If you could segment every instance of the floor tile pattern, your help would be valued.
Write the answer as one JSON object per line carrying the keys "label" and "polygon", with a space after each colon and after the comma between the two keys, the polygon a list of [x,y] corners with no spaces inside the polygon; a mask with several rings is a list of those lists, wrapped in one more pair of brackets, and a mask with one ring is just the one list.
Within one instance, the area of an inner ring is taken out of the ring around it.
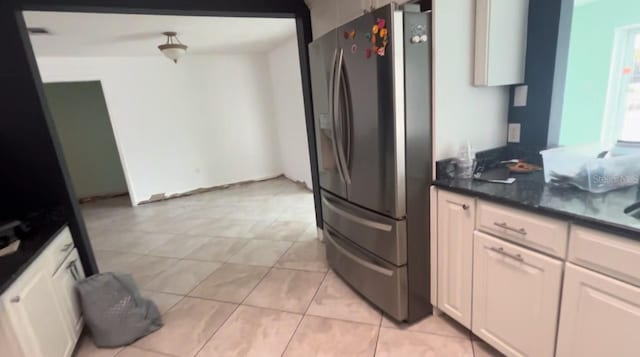
{"label": "floor tile pattern", "polygon": [[278,178],[134,207],[123,197],[84,204],[82,208],[100,270],[130,273],[139,286],[143,295],[157,303],[166,324],[163,328],[125,348],[101,349],[94,345],[88,332],[83,335],[75,352],[75,357],[114,357],[303,356],[462,356],[500,356],[497,352],[471,335],[469,331],[443,315],[431,316],[413,325],[396,323],[365,301],[328,268],[324,244],[317,239],[312,192],[284,178]]}

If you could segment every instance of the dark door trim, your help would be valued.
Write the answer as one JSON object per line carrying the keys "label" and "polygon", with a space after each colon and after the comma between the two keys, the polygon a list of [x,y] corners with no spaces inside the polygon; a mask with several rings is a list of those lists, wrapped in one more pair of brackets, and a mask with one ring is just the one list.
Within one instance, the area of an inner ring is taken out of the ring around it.
{"label": "dark door trim", "polygon": [[[308,53],[307,45],[312,41],[310,12],[303,0],[279,0],[261,1],[239,0],[122,0],[15,0],[11,5],[1,7],[3,11],[13,11],[17,28],[10,29],[9,36],[17,33],[17,37],[8,39],[24,49],[28,64],[28,73],[19,73],[23,80],[33,82],[30,87],[35,88],[37,101],[27,98],[23,101],[38,111],[37,116],[24,119],[36,121],[38,117],[43,120],[31,125],[47,127],[51,142],[33,144],[45,146],[44,150],[49,150],[48,146],[52,145],[60,171],[54,174],[63,176],[65,188],[58,188],[65,192],[64,203],[70,213],[69,224],[87,275],[91,275],[99,272],[84,222],[72,187],[70,178],[61,148],[45,98],[43,86],[22,14],[23,10],[143,14],[174,15],[186,16],[295,18],[297,34],[305,114],[313,187],[317,226],[322,227],[320,191],[316,150]],[[13,22],[0,27],[13,26]]]}

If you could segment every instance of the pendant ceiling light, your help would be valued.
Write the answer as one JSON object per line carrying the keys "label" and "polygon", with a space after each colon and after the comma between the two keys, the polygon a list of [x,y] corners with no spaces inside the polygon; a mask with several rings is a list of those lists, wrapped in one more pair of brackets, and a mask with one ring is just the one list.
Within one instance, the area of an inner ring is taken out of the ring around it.
{"label": "pendant ceiling light", "polygon": [[172,60],[175,63],[185,54],[188,47],[180,42],[178,38],[176,32],[163,32],[163,35],[167,36],[167,40],[165,44],[158,45],[159,50],[168,58]]}

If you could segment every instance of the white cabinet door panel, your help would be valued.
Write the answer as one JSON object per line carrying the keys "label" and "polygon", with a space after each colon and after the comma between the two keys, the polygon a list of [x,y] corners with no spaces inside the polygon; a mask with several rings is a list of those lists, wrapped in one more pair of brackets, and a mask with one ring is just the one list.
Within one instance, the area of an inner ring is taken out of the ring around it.
{"label": "white cabinet door panel", "polygon": [[65,327],[66,322],[63,311],[56,298],[50,274],[48,258],[45,251],[3,295],[2,299],[15,334],[26,357],[62,357],[71,355],[74,345],[70,332]]}
{"label": "white cabinet door panel", "polygon": [[476,231],[474,235],[473,300],[473,332],[478,336],[506,355],[511,356],[552,357],[554,352],[563,263],[557,260]]}
{"label": "white cabinet door panel", "polygon": [[599,357],[603,356],[632,357],[640,355],[640,288],[573,265],[568,263],[566,267],[558,338],[557,357]]}
{"label": "white cabinet door panel", "polygon": [[475,199],[440,190],[438,194],[438,222],[437,226],[438,236],[437,246],[438,252],[438,307],[444,312],[469,329],[471,325],[471,313],[473,236],[475,213]]}

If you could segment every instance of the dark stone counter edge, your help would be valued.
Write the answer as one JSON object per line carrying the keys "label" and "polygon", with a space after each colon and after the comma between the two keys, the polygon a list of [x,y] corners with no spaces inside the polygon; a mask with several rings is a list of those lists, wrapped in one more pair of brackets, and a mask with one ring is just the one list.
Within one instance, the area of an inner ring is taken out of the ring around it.
{"label": "dark stone counter edge", "polygon": [[444,190],[465,195],[479,198],[513,207],[567,221],[570,223],[577,223],[583,226],[603,231],[612,234],[635,240],[640,241],[640,231],[631,227],[596,219],[590,217],[573,214],[563,211],[556,210],[548,207],[525,204],[519,201],[515,201],[504,197],[492,195],[470,189],[453,186],[444,183],[440,183],[436,180],[432,185]]}
{"label": "dark stone counter edge", "polygon": [[55,231],[53,231],[43,244],[35,251],[33,255],[13,272],[9,278],[4,280],[5,281],[0,281],[0,294],[4,294],[4,293],[28,268],[47,248],[54,239],[56,237],[69,225],[64,221]]}

